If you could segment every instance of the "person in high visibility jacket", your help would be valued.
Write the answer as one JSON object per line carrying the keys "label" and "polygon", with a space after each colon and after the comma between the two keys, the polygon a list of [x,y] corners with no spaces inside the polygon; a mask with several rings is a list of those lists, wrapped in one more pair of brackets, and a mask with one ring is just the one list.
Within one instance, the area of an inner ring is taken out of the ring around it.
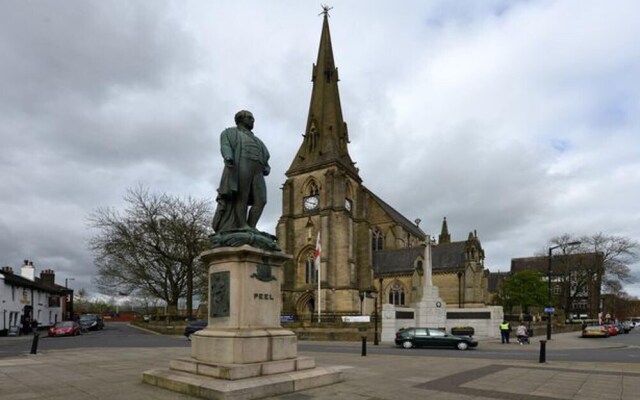
{"label": "person in high visibility jacket", "polygon": [[509,339],[511,328],[510,324],[505,320],[501,325],[500,323],[501,342],[502,344],[506,343],[509,344]]}

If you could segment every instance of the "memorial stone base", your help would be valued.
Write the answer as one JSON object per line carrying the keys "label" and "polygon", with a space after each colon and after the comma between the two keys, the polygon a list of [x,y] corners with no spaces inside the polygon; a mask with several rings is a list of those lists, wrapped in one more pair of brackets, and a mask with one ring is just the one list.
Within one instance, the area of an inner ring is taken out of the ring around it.
{"label": "memorial stone base", "polygon": [[191,357],[171,360],[168,369],[153,369],[143,373],[143,382],[204,399],[255,399],[284,394],[339,382],[343,380],[342,374],[338,369],[329,367],[316,367],[314,359],[297,356],[297,340],[294,333],[280,326],[281,295],[280,286],[283,280],[282,265],[290,256],[278,251],[267,251],[246,245],[239,247],[223,247],[204,252],[200,258],[209,265],[209,312],[208,327],[192,335]]}
{"label": "memorial stone base", "polygon": [[423,296],[415,305],[415,314],[416,326],[421,327],[434,327],[445,328],[446,324],[446,304],[439,296],[439,288],[434,286],[428,286],[423,288]]}

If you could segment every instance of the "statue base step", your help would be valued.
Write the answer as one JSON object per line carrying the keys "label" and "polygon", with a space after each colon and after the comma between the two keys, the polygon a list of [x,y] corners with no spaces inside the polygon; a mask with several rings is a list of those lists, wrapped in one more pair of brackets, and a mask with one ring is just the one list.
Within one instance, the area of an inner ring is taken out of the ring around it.
{"label": "statue base step", "polygon": [[231,364],[262,363],[297,358],[297,339],[294,333],[288,330],[280,328],[264,329],[246,329],[230,330],[206,328],[192,335],[192,348],[191,355],[194,359],[205,362]]}
{"label": "statue base step", "polygon": [[235,399],[256,399],[290,393],[341,382],[343,378],[341,369],[336,367],[315,367],[314,359],[306,357],[300,357],[295,359],[251,364],[216,364],[203,362],[190,358],[183,358],[172,360],[169,369],[152,369],[143,373],[143,382],[176,392],[204,399],[228,400]]}

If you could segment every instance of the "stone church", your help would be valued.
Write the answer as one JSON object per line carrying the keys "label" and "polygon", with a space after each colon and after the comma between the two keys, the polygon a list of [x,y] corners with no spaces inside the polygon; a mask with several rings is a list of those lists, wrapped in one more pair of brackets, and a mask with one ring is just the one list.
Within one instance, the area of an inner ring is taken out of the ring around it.
{"label": "stone church", "polygon": [[[278,222],[276,235],[283,251],[294,256],[292,261],[285,265],[285,280],[282,286],[283,300],[283,313],[303,315],[317,312],[337,314],[370,314],[376,305],[389,302],[398,305],[410,304],[415,300],[417,275],[421,274],[424,258],[425,240],[431,240],[419,226],[419,220],[412,222],[364,186],[358,170],[348,151],[349,137],[348,127],[343,118],[338,87],[339,75],[335,65],[327,16],[325,13],[317,59],[312,70],[312,91],[310,105],[302,143],[286,174],[287,178],[282,187],[282,215]],[[485,304],[488,272],[483,268],[484,252],[476,233],[470,233],[467,241],[451,242],[445,218],[438,243],[432,247],[434,284],[439,287],[443,300],[452,306],[477,306]],[[319,233],[322,251],[319,272],[313,260]],[[318,304],[318,276],[320,276],[320,304]]]}

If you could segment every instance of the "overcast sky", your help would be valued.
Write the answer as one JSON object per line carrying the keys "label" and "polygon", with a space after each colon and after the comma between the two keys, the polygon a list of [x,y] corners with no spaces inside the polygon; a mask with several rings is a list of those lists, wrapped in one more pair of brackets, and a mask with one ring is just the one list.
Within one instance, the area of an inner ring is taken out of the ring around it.
{"label": "overcast sky", "polygon": [[[453,240],[462,240],[476,228],[486,254],[485,264],[491,271],[508,271],[511,258],[531,256],[544,249],[549,239],[564,233],[621,235],[640,241],[640,23],[640,1],[358,1],[334,1],[330,24],[344,117],[349,126],[351,155],[366,186],[411,220],[420,217],[422,230],[437,235],[446,215]],[[33,259],[38,274],[43,268],[54,268],[58,283],[72,277],[71,288],[91,290],[95,268],[86,244],[91,234],[86,217],[98,207],[122,207],[126,190],[140,183],[157,192],[213,199],[222,169],[218,133],[233,124],[233,114],[240,109],[250,109],[256,117],[255,132],[270,148],[272,172],[268,178],[269,202],[258,228],[273,233],[281,210],[281,191],[285,173],[302,141],[311,93],[311,68],[316,59],[322,23],[319,1],[27,1],[1,1],[0,7],[0,264],[19,268],[23,259]],[[640,295],[640,284],[625,287],[631,294]],[[640,278],[640,264],[633,269]]]}

